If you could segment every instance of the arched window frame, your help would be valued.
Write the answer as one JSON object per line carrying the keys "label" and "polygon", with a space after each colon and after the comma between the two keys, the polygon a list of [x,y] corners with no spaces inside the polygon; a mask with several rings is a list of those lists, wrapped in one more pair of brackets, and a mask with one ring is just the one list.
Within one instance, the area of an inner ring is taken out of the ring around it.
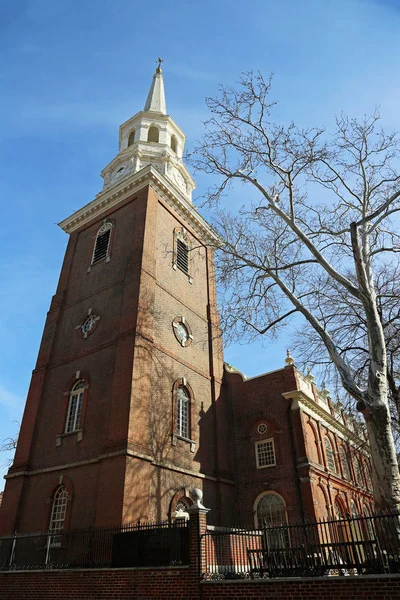
{"label": "arched window frame", "polygon": [[129,133],[128,142],[128,147],[134,144],[135,142],[136,133],[136,129],[134,129]]}
{"label": "arched window frame", "polygon": [[342,470],[343,476],[345,480],[350,481],[351,479],[351,475],[350,466],[348,460],[348,455],[346,450],[344,446],[342,444],[339,448],[339,453]]}
{"label": "arched window frame", "polygon": [[326,456],[327,466],[328,470],[334,473],[337,473],[337,468],[335,459],[334,446],[332,441],[329,435],[325,433],[324,440],[325,452]]}
{"label": "arched window frame", "polygon": [[[287,508],[286,503],[283,497],[278,493],[274,491],[265,491],[260,494],[256,499],[253,506],[255,525],[256,529],[260,529],[264,527],[264,523],[263,521],[265,517],[260,518],[259,514],[259,510],[260,506],[264,499],[279,499],[281,508],[281,514],[282,518],[280,519],[273,518],[271,521],[267,522],[267,527],[272,527],[275,525],[285,525],[288,523]],[[286,538],[278,540],[278,546],[286,545]],[[272,512],[271,515],[272,518]]]}
{"label": "arched window frame", "polygon": [[[110,255],[111,241],[114,224],[110,221],[105,219],[102,225],[97,232],[95,239],[92,255],[92,259],[91,266],[99,263],[105,260],[106,263],[110,261]],[[88,270],[90,272],[90,266]]]}
{"label": "arched window frame", "polygon": [[[148,128],[147,142],[154,143],[159,143],[159,134],[160,132],[158,127],[154,124],[153,124]],[[155,139],[150,139],[150,138],[154,138]],[[154,135],[155,133],[156,131],[156,135]]]}
{"label": "arched window frame", "polygon": [[359,517],[359,511],[356,503],[354,499],[351,499],[350,502],[350,511],[351,517]]}
{"label": "arched window frame", "polygon": [[346,508],[341,499],[337,496],[335,500],[334,505],[335,517],[337,520],[346,518]]}
{"label": "arched window frame", "polygon": [[188,276],[189,283],[193,282],[191,274],[192,269],[191,260],[191,245],[188,234],[185,228],[179,227],[174,229],[173,252],[173,258],[172,265],[174,270],[178,269]]}
{"label": "arched window frame", "polygon": [[51,512],[48,530],[51,535],[50,543],[53,547],[61,545],[61,535],[65,528],[67,513],[69,496],[67,488],[64,484],[59,484],[55,490],[53,495]]}
{"label": "arched window frame", "polygon": [[185,488],[182,488],[176,492],[173,496],[170,503],[168,514],[168,518],[170,522],[176,520],[176,513],[181,505],[184,505],[187,511],[193,504],[193,502],[189,495],[189,490]]}
{"label": "arched window frame", "polygon": [[372,475],[371,467],[368,461],[364,461],[364,469],[365,479],[367,486],[367,490],[372,491],[373,490],[373,486]]}
{"label": "arched window frame", "polygon": [[87,387],[86,383],[83,379],[79,379],[72,387],[69,394],[68,408],[65,423],[65,427],[64,434],[73,433],[82,430],[82,415],[84,394]]}
{"label": "arched window frame", "polygon": [[[88,377],[86,373],[82,374],[81,371],[77,371],[74,377],[70,379],[64,392],[64,405],[62,413],[60,413],[60,430],[60,434],[56,436],[56,445],[61,447],[64,437],[74,435],[76,435],[76,441],[79,442],[83,439],[83,426],[87,406],[89,383]],[[67,431],[69,415],[71,408],[71,396],[76,391],[77,385],[81,382],[83,382],[83,392],[79,428],[72,431]]]}
{"label": "arched window frame", "polygon": [[172,133],[170,140],[170,146],[173,152],[175,152],[177,155],[178,149],[178,142],[177,137],[173,134]]}
{"label": "arched window frame", "polygon": [[317,429],[315,425],[312,420],[308,418],[307,422],[311,429],[313,434],[313,441],[315,446],[318,463],[319,465],[323,465],[324,463],[321,451],[321,443],[319,438]]}
{"label": "arched window frame", "polygon": [[[190,451],[194,453],[196,443],[193,437],[193,419],[194,393],[186,378],[182,378],[174,382],[172,393],[172,399],[173,403],[172,412],[172,444],[177,445],[177,440],[181,440],[190,444]],[[188,420],[187,427],[187,436],[183,435],[184,432],[179,428],[180,418],[178,412],[180,408],[180,403],[179,390],[183,388],[187,395],[187,416]]]}
{"label": "arched window frame", "polygon": [[363,504],[363,513],[365,525],[365,528],[368,535],[368,538],[371,540],[375,539],[375,535],[373,519],[373,511],[372,511],[370,506],[368,505],[366,501],[364,501]]}
{"label": "arched window frame", "polygon": [[355,456],[355,458],[353,462],[355,478],[355,483],[360,487],[364,488],[365,486],[363,475],[363,472],[362,463],[359,456]]}

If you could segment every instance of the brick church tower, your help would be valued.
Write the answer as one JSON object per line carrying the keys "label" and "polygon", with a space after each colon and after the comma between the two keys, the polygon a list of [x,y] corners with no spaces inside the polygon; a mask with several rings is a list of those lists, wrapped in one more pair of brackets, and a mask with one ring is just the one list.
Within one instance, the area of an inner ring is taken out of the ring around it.
{"label": "brick church tower", "polygon": [[193,205],[191,195],[195,185],[182,160],[185,135],[166,111],[163,76],[158,67],[144,108],[120,127],[118,155],[103,169],[104,188],[94,200],[60,223],[69,240],[56,293],[52,299],[28,395],[15,460],[8,473],[0,517],[0,534],[76,528],[150,519],[164,519],[190,504],[188,490],[193,487],[203,488],[212,521],[223,524],[232,520],[234,489],[229,444],[229,412],[220,396],[223,360],[219,328],[211,244],[215,243],[215,234]]}

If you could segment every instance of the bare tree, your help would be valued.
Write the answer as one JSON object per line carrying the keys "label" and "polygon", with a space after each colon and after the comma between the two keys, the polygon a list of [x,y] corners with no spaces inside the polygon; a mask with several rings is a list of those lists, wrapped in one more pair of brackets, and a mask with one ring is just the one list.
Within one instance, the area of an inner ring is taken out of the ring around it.
{"label": "bare tree", "polygon": [[[8,452],[15,451],[15,450],[17,446],[19,431],[12,437],[8,437],[3,439],[0,443],[0,452]],[[12,465],[13,459],[9,458],[3,465],[8,467]]]}
{"label": "bare tree", "polygon": [[[191,158],[195,168],[217,176],[217,183],[207,194],[208,203],[217,205],[216,224],[222,239],[217,264],[220,282],[225,293],[223,323],[230,336],[239,337],[266,334],[273,335],[297,313],[303,316],[318,337],[339,375],[344,388],[356,402],[365,417],[373,465],[374,498],[377,509],[400,508],[400,478],[392,432],[388,396],[391,366],[388,362],[388,336],[384,334],[391,317],[384,321],[378,298],[379,275],[392,269],[391,260],[400,249],[400,239],[392,220],[400,209],[399,139],[396,133],[386,134],[378,127],[379,115],[377,111],[359,120],[350,119],[343,115],[337,118],[335,134],[327,137],[323,129],[299,129],[293,124],[279,125],[270,121],[274,103],[269,98],[271,82],[252,72],[243,75],[238,89],[222,88],[219,98],[206,100],[213,115],[206,125],[206,135]],[[353,357],[358,337],[352,336],[353,352],[344,351],[345,331],[355,322],[361,324],[364,367],[365,378],[360,377]],[[248,193],[247,203],[235,212],[221,208],[221,198],[235,183],[244,184],[243,191]],[[399,305],[392,294],[392,319],[396,323]]]}
{"label": "bare tree", "polygon": [[[350,297],[342,289],[333,283],[328,294],[320,294],[318,318],[335,339],[338,349],[342,356],[351,367],[357,384],[361,386],[367,386],[369,362],[368,333],[367,323]],[[375,271],[375,284],[377,305],[382,324],[385,339],[387,355],[387,372],[389,403],[392,421],[396,433],[400,432],[400,305],[400,264],[397,259],[394,264],[378,265]],[[336,381],[333,364],[320,337],[315,330],[305,325],[297,329],[295,337],[295,353],[302,357],[301,366],[323,366],[324,378]]]}

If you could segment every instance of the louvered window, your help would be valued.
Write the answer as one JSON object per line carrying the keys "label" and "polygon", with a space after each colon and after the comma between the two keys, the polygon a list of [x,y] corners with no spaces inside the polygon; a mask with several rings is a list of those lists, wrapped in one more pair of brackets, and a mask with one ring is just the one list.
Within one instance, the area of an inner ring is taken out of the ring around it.
{"label": "louvered window", "polygon": [[112,227],[112,223],[107,222],[102,225],[97,234],[94,251],[93,253],[92,264],[93,264],[105,258],[109,255],[109,248],[111,232]]}
{"label": "louvered window", "polygon": [[177,242],[176,251],[176,261],[177,265],[183,272],[188,273],[189,271],[189,249],[187,245],[181,240],[178,237],[176,241]]}

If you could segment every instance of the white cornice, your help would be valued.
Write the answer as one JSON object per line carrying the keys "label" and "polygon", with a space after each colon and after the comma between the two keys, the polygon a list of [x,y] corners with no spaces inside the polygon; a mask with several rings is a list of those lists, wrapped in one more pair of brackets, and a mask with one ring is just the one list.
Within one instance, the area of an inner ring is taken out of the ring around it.
{"label": "white cornice", "polygon": [[366,445],[366,442],[364,441],[336,419],[321,406],[303,392],[299,390],[294,390],[294,391],[282,393],[282,396],[293,401],[292,406],[292,410],[299,408],[304,412],[318,421],[335,433],[347,441],[351,442],[360,449],[360,446]]}
{"label": "white cornice", "polygon": [[177,188],[164,176],[157,171],[153,166],[149,165],[138,172],[128,177],[119,183],[98,194],[95,199],[62,221],[58,224],[65,232],[70,234],[117,205],[147,185],[151,185],[160,195],[199,235],[206,244],[218,244],[219,238],[217,234],[191,203],[187,201]]}

